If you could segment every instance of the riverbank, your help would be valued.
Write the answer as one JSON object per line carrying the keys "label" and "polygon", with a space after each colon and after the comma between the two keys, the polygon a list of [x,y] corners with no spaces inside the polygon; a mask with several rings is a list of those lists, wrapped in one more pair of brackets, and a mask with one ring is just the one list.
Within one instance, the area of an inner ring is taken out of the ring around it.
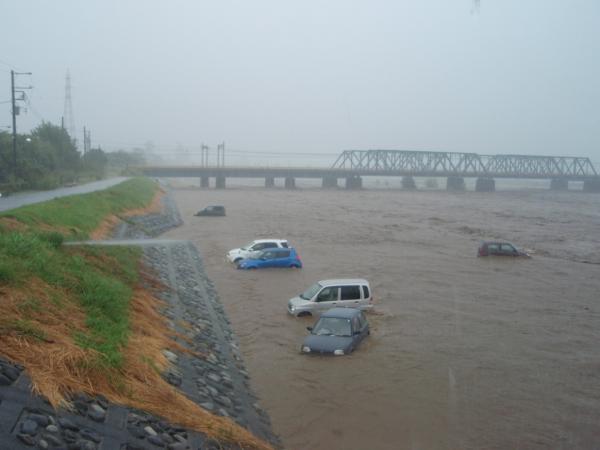
{"label": "riverbank", "polygon": [[[247,377],[232,334],[217,297],[202,269],[200,257],[190,243],[163,244],[144,246],[143,264],[154,276],[145,276],[145,288],[164,301],[163,310],[167,316],[176,346],[162,352],[167,363],[162,374],[163,379],[180,390],[191,403],[251,430],[256,436],[277,446],[278,442],[270,429],[269,419],[247,387]],[[73,406],[72,410],[54,409],[47,400],[31,393],[31,382],[23,368],[3,359],[0,369],[0,448],[27,448],[35,445],[41,448],[63,447],[89,449],[108,449],[167,448],[175,450],[190,448],[263,448],[257,439],[255,444],[236,437],[235,430],[225,428],[216,434],[231,433],[225,440],[216,441],[204,434],[191,429],[200,419],[172,409],[178,405],[165,402],[161,409],[171,417],[180,417],[175,426],[162,418],[134,408],[120,406],[100,396],[75,394],[69,399]],[[176,207],[167,194],[163,199],[162,212],[126,219],[125,225],[119,226],[115,233],[123,239],[152,237],[180,223]],[[220,422],[213,421],[213,426],[221,427]]]}

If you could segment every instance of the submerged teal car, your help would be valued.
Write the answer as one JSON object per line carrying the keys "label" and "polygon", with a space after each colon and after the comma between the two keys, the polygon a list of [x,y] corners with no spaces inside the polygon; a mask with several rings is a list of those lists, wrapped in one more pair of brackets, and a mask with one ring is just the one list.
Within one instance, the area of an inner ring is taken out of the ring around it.
{"label": "submerged teal car", "polygon": [[301,349],[301,353],[344,355],[351,353],[370,333],[369,325],[362,311],[352,308],[332,308],[324,313],[313,327],[306,327],[311,334],[305,339]]}
{"label": "submerged teal car", "polygon": [[294,248],[271,248],[260,252],[240,261],[237,266],[238,269],[254,269],[272,267],[302,268],[302,261]]}

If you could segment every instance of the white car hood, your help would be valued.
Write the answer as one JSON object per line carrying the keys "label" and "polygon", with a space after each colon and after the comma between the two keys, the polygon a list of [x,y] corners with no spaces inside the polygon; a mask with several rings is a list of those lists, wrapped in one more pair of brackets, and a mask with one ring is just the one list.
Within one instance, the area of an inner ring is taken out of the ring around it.
{"label": "white car hood", "polygon": [[288,304],[291,306],[297,307],[312,303],[298,296],[295,297],[289,300]]}

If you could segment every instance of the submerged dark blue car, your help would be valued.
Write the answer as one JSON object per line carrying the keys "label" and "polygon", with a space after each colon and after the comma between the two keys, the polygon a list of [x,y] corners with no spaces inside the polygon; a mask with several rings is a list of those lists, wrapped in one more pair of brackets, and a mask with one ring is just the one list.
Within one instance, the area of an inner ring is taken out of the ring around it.
{"label": "submerged dark blue car", "polygon": [[302,262],[294,248],[269,248],[240,261],[237,266],[238,269],[252,269],[272,267],[281,267],[302,268]]}
{"label": "submerged dark blue car", "polygon": [[306,327],[312,333],[305,339],[300,351],[304,353],[312,353],[323,354],[344,355],[352,352],[370,332],[368,323],[364,315],[361,310],[350,308],[334,308],[323,313],[317,322],[314,327]]}

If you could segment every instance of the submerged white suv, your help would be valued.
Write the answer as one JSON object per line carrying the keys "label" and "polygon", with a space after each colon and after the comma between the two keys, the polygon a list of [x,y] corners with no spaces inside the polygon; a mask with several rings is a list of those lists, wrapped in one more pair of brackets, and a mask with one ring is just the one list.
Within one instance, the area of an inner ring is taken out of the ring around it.
{"label": "submerged white suv", "polygon": [[368,281],[364,279],[331,279],[317,282],[302,293],[288,301],[288,312],[295,316],[301,316],[310,315],[323,312],[331,308],[338,307],[349,307],[364,310],[369,309],[373,307],[371,290]]}
{"label": "submerged white suv", "polygon": [[260,251],[271,248],[289,248],[288,240],[278,239],[257,239],[244,246],[229,251],[226,256],[229,261],[233,263],[237,263],[243,259],[245,259]]}

